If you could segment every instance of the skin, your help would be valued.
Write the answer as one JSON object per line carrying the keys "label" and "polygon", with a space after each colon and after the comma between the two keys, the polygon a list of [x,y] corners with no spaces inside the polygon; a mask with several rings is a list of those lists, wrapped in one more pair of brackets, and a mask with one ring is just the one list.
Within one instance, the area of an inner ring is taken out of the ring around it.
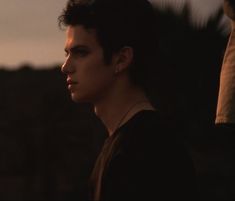
{"label": "skin", "polygon": [[[154,109],[146,97],[144,92],[139,88],[131,84],[128,74],[128,68],[132,62],[133,58],[133,49],[130,47],[124,47],[117,53],[113,54],[111,62],[108,64],[104,62],[103,50],[97,39],[96,32],[94,29],[85,29],[82,25],[70,26],[67,29],[67,34],[65,47],[66,59],[61,69],[67,76],[68,89],[70,90],[72,100],[76,102],[88,102],[93,104],[96,115],[102,120],[110,135],[114,133],[117,127],[122,125],[126,122],[136,113],[142,110],[154,110]],[[124,118],[120,125],[119,125],[120,121],[124,116],[125,114],[133,105],[133,107]],[[141,101],[145,101],[138,104],[135,103]]]}

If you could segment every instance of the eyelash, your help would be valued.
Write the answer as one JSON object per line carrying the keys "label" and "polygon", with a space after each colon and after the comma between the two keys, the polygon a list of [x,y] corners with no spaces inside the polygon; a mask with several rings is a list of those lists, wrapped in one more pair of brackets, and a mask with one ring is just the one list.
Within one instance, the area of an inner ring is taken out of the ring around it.
{"label": "eyelash", "polygon": [[[86,56],[88,53],[88,51],[83,50],[79,50],[77,51],[71,52],[72,54],[81,56],[82,57]],[[69,54],[67,51],[65,54],[65,57],[68,57],[69,55]]]}
{"label": "eyelash", "polygon": [[85,51],[81,50],[77,52],[75,52],[76,56],[77,54],[83,57],[87,55],[88,53],[88,52],[84,50]]}

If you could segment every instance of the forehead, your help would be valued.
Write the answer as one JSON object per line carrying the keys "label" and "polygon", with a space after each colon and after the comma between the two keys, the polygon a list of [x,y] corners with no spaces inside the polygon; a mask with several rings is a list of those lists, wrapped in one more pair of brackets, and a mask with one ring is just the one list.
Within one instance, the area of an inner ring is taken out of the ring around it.
{"label": "forehead", "polygon": [[66,34],[67,32],[66,44],[66,48],[70,48],[73,46],[77,45],[81,45],[91,47],[99,46],[97,39],[96,31],[93,29],[87,29],[82,26],[78,25],[80,26],[69,26],[67,29]]}

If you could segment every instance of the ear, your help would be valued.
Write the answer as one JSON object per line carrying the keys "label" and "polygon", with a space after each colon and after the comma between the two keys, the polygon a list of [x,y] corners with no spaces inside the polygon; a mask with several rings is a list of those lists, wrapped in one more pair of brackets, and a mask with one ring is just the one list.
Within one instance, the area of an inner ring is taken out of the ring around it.
{"label": "ear", "polygon": [[115,73],[119,73],[124,71],[128,69],[128,68],[131,64],[133,62],[134,52],[132,47],[131,47],[125,46],[127,47],[124,47],[116,54],[116,58]]}

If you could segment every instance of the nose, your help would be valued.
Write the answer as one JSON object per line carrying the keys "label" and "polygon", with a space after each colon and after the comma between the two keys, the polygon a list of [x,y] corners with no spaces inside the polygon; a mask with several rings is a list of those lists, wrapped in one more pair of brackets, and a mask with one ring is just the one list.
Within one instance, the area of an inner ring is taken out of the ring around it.
{"label": "nose", "polygon": [[64,63],[61,67],[61,72],[65,74],[70,74],[74,72],[74,69],[72,64],[69,58],[70,57],[67,57]]}

